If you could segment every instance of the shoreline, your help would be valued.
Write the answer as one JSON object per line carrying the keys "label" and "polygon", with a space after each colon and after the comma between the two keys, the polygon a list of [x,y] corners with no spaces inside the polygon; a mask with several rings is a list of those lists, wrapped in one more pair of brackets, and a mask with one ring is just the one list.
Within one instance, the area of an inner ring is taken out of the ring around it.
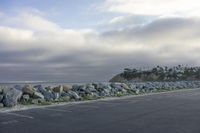
{"label": "shoreline", "polygon": [[116,100],[127,99],[137,97],[143,97],[147,96],[163,94],[167,94],[177,92],[185,92],[195,90],[199,90],[200,88],[191,88],[193,89],[189,88],[191,89],[179,89],[160,92],[153,92],[141,94],[135,95],[129,95],[118,97],[107,97],[94,100],[77,101],[71,102],[63,102],[53,103],[49,105],[24,105],[20,104],[15,106],[16,107],[6,108],[8,107],[0,108],[0,113],[16,112],[19,111],[35,109],[42,108],[53,107],[67,105],[72,105],[72,106],[74,105],[88,103],[93,103],[101,101],[111,101]]}

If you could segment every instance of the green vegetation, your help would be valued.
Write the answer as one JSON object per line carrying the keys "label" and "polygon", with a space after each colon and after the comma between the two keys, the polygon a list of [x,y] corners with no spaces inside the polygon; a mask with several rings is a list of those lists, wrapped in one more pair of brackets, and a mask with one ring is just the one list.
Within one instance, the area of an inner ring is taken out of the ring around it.
{"label": "green vegetation", "polygon": [[84,97],[83,95],[83,100],[93,100],[97,99],[95,96],[91,95],[85,95]]}
{"label": "green vegetation", "polygon": [[51,102],[48,102],[46,101],[39,104],[40,105],[44,106],[47,105],[51,105]]}
{"label": "green vegetation", "polygon": [[26,101],[21,101],[19,102],[23,105],[32,105],[32,100],[30,99]]}
{"label": "green vegetation", "polygon": [[158,66],[151,69],[145,70],[139,69],[135,69],[125,68],[123,73],[120,74],[120,76],[124,78],[129,81],[129,80],[144,81],[172,81],[189,80],[199,80],[200,78],[200,67],[184,67],[180,65],[176,66],[171,68]]}
{"label": "green vegetation", "polygon": [[125,95],[121,92],[119,92],[115,95],[118,97],[121,97]]}

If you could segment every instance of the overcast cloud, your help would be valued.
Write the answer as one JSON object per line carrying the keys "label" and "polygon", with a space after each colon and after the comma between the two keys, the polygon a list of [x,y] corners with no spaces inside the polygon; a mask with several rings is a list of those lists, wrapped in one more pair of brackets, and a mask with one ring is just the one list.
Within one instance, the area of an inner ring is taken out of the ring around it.
{"label": "overcast cloud", "polygon": [[[80,18],[85,15],[84,25],[81,20],[74,19],[74,22],[86,27],[84,28],[79,28],[67,25],[68,20],[73,18],[62,16],[63,11],[58,12],[59,7],[49,6],[57,11],[57,16],[52,19],[46,10],[38,9],[36,5],[32,6],[29,2],[21,7],[16,6],[14,11],[10,6],[10,10],[0,9],[0,81],[22,81],[26,80],[47,81],[65,81],[72,82],[107,81],[114,75],[122,71],[126,67],[150,67],[156,65],[174,65],[181,64],[193,66],[200,65],[200,56],[199,52],[200,48],[200,20],[199,16],[200,12],[200,3],[196,0],[189,1],[183,0],[175,0],[171,1],[163,0],[159,2],[155,0],[148,0],[148,2],[144,0],[103,0],[98,3],[92,3],[90,11],[92,10],[97,13],[80,12]],[[12,1],[4,2],[2,8],[11,5]],[[80,2],[71,1],[78,5]],[[93,23],[89,27],[90,19]],[[73,17],[73,9],[71,9],[71,14]],[[66,1],[62,4],[66,4],[70,1]],[[65,23],[60,21],[65,19]],[[102,18],[97,17],[101,14]],[[97,20],[93,20],[96,16]]]}

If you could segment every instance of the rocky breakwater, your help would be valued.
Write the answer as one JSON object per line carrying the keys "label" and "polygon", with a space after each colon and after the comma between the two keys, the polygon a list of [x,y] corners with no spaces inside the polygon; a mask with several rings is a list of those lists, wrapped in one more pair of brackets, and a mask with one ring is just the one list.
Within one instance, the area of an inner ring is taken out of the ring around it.
{"label": "rocky breakwater", "polygon": [[49,86],[45,87],[41,85],[37,85],[35,86],[31,85],[19,86],[21,85],[16,85],[10,88],[6,87],[0,87],[0,108],[7,107],[12,107],[18,104],[29,105],[35,104],[36,105],[46,105],[51,104],[57,102],[65,102],[76,101],[93,100],[108,97],[118,97],[128,95],[136,95],[155,92],[166,91],[181,89],[185,89],[200,88],[200,81],[178,81],[174,82],[149,82],[127,83],[94,83],[78,85],[74,84],[75,85],[60,85],[55,87]]}

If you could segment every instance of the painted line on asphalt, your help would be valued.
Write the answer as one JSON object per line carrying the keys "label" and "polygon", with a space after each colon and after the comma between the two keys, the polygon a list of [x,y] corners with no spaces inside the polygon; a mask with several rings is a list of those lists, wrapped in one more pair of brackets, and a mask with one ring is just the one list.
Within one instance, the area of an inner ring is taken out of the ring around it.
{"label": "painted line on asphalt", "polygon": [[34,119],[34,117],[26,115],[23,115],[15,113],[7,112],[9,113],[4,113],[6,114],[15,116],[20,117],[32,119]]}
{"label": "painted line on asphalt", "polygon": [[42,108],[40,109],[52,111],[63,112],[69,112],[69,113],[73,111],[69,110],[58,109],[46,108]]}
{"label": "painted line on asphalt", "polygon": [[5,121],[0,123],[4,125],[17,123],[20,121],[14,120],[9,120],[11,121]]}

